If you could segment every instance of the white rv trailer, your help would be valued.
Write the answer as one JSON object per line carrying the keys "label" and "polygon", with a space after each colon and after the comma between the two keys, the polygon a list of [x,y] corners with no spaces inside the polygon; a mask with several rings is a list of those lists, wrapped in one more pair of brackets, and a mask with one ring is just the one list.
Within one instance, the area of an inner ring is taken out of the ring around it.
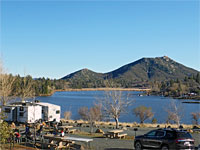
{"label": "white rv trailer", "polygon": [[33,103],[28,102],[22,103],[22,102],[20,103],[15,103],[8,105],[3,106],[2,109],[5,113],[5,121],[20,122],[25,123],[25,122],[29,123],[33,123],[37,120],[41,119],[42,115],[42,110],[41,106],[33,104]]}
{"label": "white rv trailer", "polygon": [[2,109],[5,113],[5,121],[17,122],[26,123],[33,123],[38,120],[49,121],[54,121],[59,122],[60,120],[60,106],[52,104],[47,103],[43,103],[37,102],[39,103],[25,102],[16,102],[11,104],[3,106],[2,105]]}
{"label": "white rv trailer", "polygon": [[41,106],[42,106],[42,120],[49,121],[53,121],[60,122],[60,110],[61,110],[60,106],[53,104],[41,102],[38,102],[40,103],[36,103]]}

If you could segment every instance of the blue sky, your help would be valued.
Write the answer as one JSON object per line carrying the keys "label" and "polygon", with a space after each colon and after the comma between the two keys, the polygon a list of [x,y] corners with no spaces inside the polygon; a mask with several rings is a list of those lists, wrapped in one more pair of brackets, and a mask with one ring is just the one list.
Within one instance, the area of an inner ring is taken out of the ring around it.
{"label": "blue sky", "polygon": [[21,1],[17,0],[13,1],[7,0],[1,1],[1,45],[0,49],[4,64],[10,73],[23,75],[24,73],[29,74],[33,77],[39,77],[60,78],[79,69],[87,68],[97,72],[108,72],[144,57],[160,57],[166,55],[175,60],[189,67],[200,70],[200,49],[199,38],[200,32],[199,27],[200,9],[199,0],[177,1],[168,0],[164,1],[102,1],[70,1],[66,0],[58,1],[49,0]]}

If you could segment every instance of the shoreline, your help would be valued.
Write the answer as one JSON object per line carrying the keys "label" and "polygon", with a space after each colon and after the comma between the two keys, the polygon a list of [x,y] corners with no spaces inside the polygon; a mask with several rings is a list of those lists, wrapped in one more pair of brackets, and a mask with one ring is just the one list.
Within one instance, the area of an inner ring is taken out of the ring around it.
{"label": "shoreline", "polygon": [[70,89],[55,90],[48,94],[40,94],[39,96],[43,97],[44,95],[44,97],[47,96],[51,96],[56,92],[67,92],[76,91],[74,92],[83,91],[142,91],[147,92],[151,91],[151,89],[143,88],[86,88],[76,89],[68,88]]}
{"label": "shoreline", "polygon": [[55,92],[70,91],[113,91],[111,90],[120,91],[149,91],[152,89],[142,88],[86,88],[76,89],[68,88],[70,89],[58,90],[53,91]]}
{"label": "shoreline", "polygon": [[47,96],[51,96],[56,92],[63,92],[78,91],[113,91],[111,90],[118,91],[143,91],[147,92],[151,91],[151,89],[143,88],[85,88],[77,89],[70,88],[66,89],[63,89],[55,90],[48,94],[40,94],[39,96],[43,97]]}
{"label": "shoreline", "polygon": [[[190,129],[194,127],[195,126],[200,127],[200,125],[186,124],[180,124],[179,126],[176,124],[158,123],[154,123],[156,124],[150,123],[145,123],[141,124],[136,122],[119,122],[119,126],[122,127],[133,127],[150,128],[166,128],[170,126],[172,128],[179,128],[180,125],[184,127],[182,128],[189,129]],[[86,124],[90,123],[88,121],[80,120],[67,120],[63,118],[61,118],[61,119],[62,122],[66,122],[72,124],[81,123]],[[108,122],[104,121],[96,121],[95,123],[96,125],[107,126],[115,126],[115,122],[109,121]]]}
{"label": "shoreline", "polygon": [[[149,92],[152,90],[148,88],[85,88],[77,89],[69,88],[67,89],[63,89],[53,90],[51,93],[47,94],[41,94],[38,96],[44,97],[48,96],[52,96],[55,92],[63,92],[78,91],[76,92],[81,91],[113,91],[111,90],[116,91],[138,91]],[[168,96],[166,97],[170,97],[174,99],[181,99],[196,100],[200,100],[200,96],[192,97],[178,97]],[[158,94],[153,93],[150,95],[161,96],[163,96]]]}

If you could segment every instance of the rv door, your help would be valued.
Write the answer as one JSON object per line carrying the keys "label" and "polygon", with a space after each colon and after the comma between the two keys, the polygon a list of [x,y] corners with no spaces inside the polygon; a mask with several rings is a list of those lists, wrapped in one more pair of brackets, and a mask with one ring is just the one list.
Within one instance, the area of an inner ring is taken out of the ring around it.
{"label": "rv door", "polygon": [[17,112],[18,114],[17,108],[16,106],[12,111],[12,121],[17,122],[17,114],[18,116]]}

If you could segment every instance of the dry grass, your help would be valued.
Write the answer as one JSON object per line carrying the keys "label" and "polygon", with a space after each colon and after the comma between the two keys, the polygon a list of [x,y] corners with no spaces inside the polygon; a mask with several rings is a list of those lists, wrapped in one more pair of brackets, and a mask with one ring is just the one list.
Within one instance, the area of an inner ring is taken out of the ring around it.
{"label": "dry grass", "polygon": [[103,134],[101,133],[91,133],[82,131],[79,131],[74,133],[76,135],[88,137],[98,138],[99,137],[103,137]]}
{"label": "dry grass", "polygon": [[[75,133],[75,134],[79,136],[81,136],[93,138],[104,138],[103,134],[101,133],[91,133],[80,131]],[[135,136],[131,136],[127,135],[128,136],[125,136],[124,140],[134,140]]]}
{"label": "dry grass", "polygon": [[[174,124],[164,124],[166,123],[160,124],[154,124],[148,123],[140,124],[135,122],[131,123],[121,122],[118,124],[122,127],[139,127],[150,128],[154,128],[158,127],[161,128],[165,128],[169,126],[172,128],[178,128],[178,125]],[[94,123],[98,126],[115,126],[115,122],[106,122],[101,121]],[[79,120],[73,121],[75,120],[67,120],[67,123],[71,123],[72,124],[77,123],[88,124],[88,122],[87,121]],[[194,126],[192,125],[184,124],[180,124],[184,127],[182,128],[188,129],[190,129]],[[66,122],[66,120],[62,119],[63,122]],[[198,126],[199,128],[200,126],[200,125]]]}
{"label": "dry grass", "polygon": [[[30,147],[22,145],[16,144],[15,143],[14,147],[11,147],[12,150],[37,150],[37,148]],[[9,144],[5,145],[6,146],[2,149],[6,150],[10,150],[10,145],[11,144]]]}
{"label": "dry grass", "polygon": [[125,140],[134,140],[135,138],[135,136],[131,136],[127,135],[126,137],[125,135]]}

